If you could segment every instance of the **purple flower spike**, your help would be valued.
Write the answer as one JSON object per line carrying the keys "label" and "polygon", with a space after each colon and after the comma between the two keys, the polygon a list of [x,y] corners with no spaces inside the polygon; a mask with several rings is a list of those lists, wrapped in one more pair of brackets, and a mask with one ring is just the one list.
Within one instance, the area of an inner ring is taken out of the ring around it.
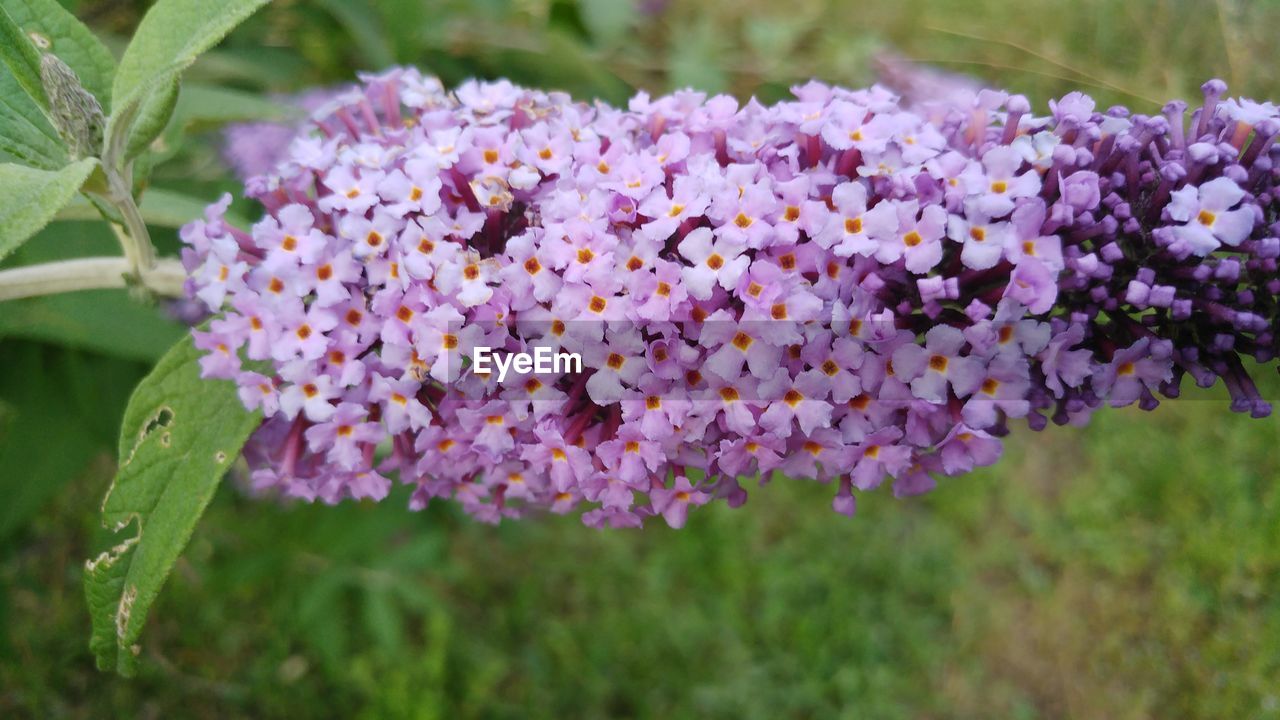
{"label": "purple flower spike", "polygon": [[998,459],[1010,422],[1080,424],[1102,406],[1153,406],[1178,394],[1184,374],[1206,387],[1222,377],[1236,410],[1260,417],[1270,413],[1241,358],[1267,363],[1280,355],[1280,218],[1276,215],[1279,112],[1273,104],[1227,98],[1221,81],[1206,83],[1204,106],[1190,114],[1176,101],[1154,118],[1098,108],[1086,94],[1071,93],[1038,118],[1026,98],[953,84],[904,107],[885,89],[847,90],[814,82],[795,89],[796,99],[769,106],[686,91],[655,99],[640,94],[623,110],[498,83],[468,82],[448,94],[439,82],[408,68],[362,78],[361,86],[329,96],[305,124],[231,138],[241,150],[257,141],[283,147],[245,181],[265,215],[249,230],[226,225],[227,197],[182,230],[189,295],[218,317],[194,337],[206,377],[234,379],[244,405],[267,418],[246,449],[256,490],[304,500],[383,499],[394,477],[411,487],[410,508],[449,498],[482,522],[577,509],[591,527],[636,527],[657,516],[678,529],[692,509],[717,499],[736,507],[748,498],[739,479],[777,473],[832,484],[834,511],[853,516],[857,493],[891,482],[895,496],[910,496]]}

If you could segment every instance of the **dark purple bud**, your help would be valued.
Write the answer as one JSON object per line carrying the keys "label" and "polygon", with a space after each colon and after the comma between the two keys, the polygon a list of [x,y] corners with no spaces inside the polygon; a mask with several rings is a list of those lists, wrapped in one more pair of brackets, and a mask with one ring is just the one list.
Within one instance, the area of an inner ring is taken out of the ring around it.
{"label": "dark purple bud", "polygon": [[1187,104],[1180,100],[1175,100],[1166,104],[1162,109],[1163,114],[1167,121],[1170,129],[1170,141],[1172,146],[1180,149],[1185,148],[1184,127]]}
{"label": "dark purple bud", "polygon": [[1254,165],[1255,161],[1270,149],[1280,131],[1280,121],[1273,118],[1266,118],[1254,126],[1254,138],[1241,157],[1240,163],[1246,167]]}
{"label": "dark purple bud", "polygon": [[1202,85],[1201,89],[1204,95],[1204,103],[1200,113],[1195,136],[1198,139],[1208,132],[1211,122],[1214,118],[1218,102],[1227,89],[1226,83],[1219,79],[1211,79]]}
{"label": "dark purple bud", "polygon": [[1153,411],[1160,405],[1159,400],[1148,390],[1144,387],[1138,405],[1144,411]]}
{"label": "dark purple bud", "polygon": [[1124,252],[1117,243],[1111,242],[1100,248],[1100,254],[1104,261],[1111,263],[1118,262],[1124,258]]}
{"label": "dark purple bud", "polygon": [[1125,301],[1136,306],[1140,309],[1144,309],[1146,307],[1150,290],[1149,286],[1137,280],[1132,280],[1129,283],[1125,293]]}
{"label": "dark purple bud", "polygon": [[1213,269],[1213,277],[1217,279],[1230,283],[1234,283],[1238,280],[1240,271],[1240,264],[1238,259],[1234,258],[1226,258],[1220,262]]}
{"label": "dark purple bud", "polygon": [[1216,163],[1219,156],[1218,148],[1214,144],[1205,142],[1196,142],[1188,147],[1187,156],[1192,162],[1200,164],[1212,164]]}
{"label": "dark purple bud", "polygon": [[1062,179],[1060,190],[1063,200],[1075,210],[1081,212],[1088,211],[1097,207],[1100,201],[1099,178],[1096,173],[1089,171],[1078,171]]}
{"label": "dark purple bud", "polygon": [[1156,307],[1169,308],[1175,300],[1176,294],[1176,288],[1168,285],[1156,285],[1151,288],[1147,301],[1152,306]]}

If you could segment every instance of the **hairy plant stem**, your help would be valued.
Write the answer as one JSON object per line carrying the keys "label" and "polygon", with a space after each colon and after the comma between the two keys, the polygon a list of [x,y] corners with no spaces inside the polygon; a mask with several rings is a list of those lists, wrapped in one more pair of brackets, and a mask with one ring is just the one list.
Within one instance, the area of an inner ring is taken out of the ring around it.
{"label": "hairy plant stem", "polygon": [[161,297],[181,297],[186,273],[180,262],[174,259],[162,259],[156,262],[138,278],[133,278],[133,266],[129,259],[121,257],[100,257],[69,260],[26,266],[0,271],[0,301],[77,291],[81,290],[121,288],[139,286]]}
{"label": "hairy plant stem", "polygon": [[130,261],[130,271],[135,279],[140,280],[155,264],[154,249],[144,220],[132,194],[132,177],[131,164],[127,164],[121,171],[106,166],[109,195],[108,199],[119,211],[124,224],[124,232],[115,232],[121,243],[125,256]]}
{"label": "hairy plant stem", "polygon": [[107,194],[94,196],[107,202],[119,212],[120,223],[110,222],[110,226],[120,243],[124,257],[82,258],[21,267],[0,271],[0,301],[92,289],[128,288],[142,290],[161,297],[181,297],[186,273],[177,259],[157,259],[145,222],[132,194],[131,168],[128,164],[117,170],[104,161],[104,169],[107,181]]}

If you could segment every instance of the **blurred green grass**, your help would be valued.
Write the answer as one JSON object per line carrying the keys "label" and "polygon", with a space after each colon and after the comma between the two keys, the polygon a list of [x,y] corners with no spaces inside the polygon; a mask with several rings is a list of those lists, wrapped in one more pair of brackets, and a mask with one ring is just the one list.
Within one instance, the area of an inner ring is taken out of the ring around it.
{"label": "blurred green grass", "polygon": [[[303,507],[251,501],[224,485],[163,595],[145,635],[143,676],[128,682],[93,670],[80,582],[82,559],[108,542],[95,517],[112,468],[111,441],[127,388],[144,372],[139,342],[123,349],[77,329],[74,353],[36,342],[57,339],[27,332],[0,347],[0,627],[0,717],[813,718],[1278,718],[1280,699],[1280,422],[1231,416],[1220,391],[1195,391],[1149,415],[1133,410],[1100,413],[1090,427],[1016,433],[1000,466],[947,482],[928,497],[899,502],[884,492],[865,495],[852,522],[829,511],[831,488],[786,480],[753,490],[746,508],[698,511],[683,531],[595,532],[571,518],[536,518],[495,528],[474,524],[446,505],[409,514],[400,495],[379,506]],[[685,85],[771,99],[806,77],[853,85],[871,81],[869,58],[887,48],[1028,93],[1036,103],[1075,88],[1149,113],[1168,97],[1193,97],[1201,80],[1220,74],[1241,94],[1280,98],[1273,46],[1278,4],[1190,0],[966,2],[793,0],[784,4],[755,0],[622,3],[591,0],[279,0],[194,69],[194,81],[281,93],[349,79],[353,70],[409,61],[449,80],[494,75],[619,102],[638,87],[657,92]],[[210,135],[176,151],[156,181],[210,197],[227,182]],[[106,34],[125,38],[146,3],[99,0],[69,4]],[[64,223],[24,250],[39,255],[82,229]]]}
{"label": "blurred green grass", "polygon": [[128,711],[151,717],[398,717],[1053,718],[1280,717],[1280,458],[1278,425],[1229,415],[1221,398],[1172,402],[1150,416],[1129,410],[1101,414],[1089,428],[1018,434],[1000,468],[950,481],[922,500],[896,501],[886,493],[868,494],[852,522],[827,511],[830,488],[783,480],[755,490],[744,509],[712,508],[694,515],[684,531],[596,532],[569,518],[548,517],[492,528],[474,524],[445,505],[409,515],[400,496],[379,506],[287,507],[249,501],[228,487],[221,492],[165,592],[145,639],[143,675],[131,683],[96,673],[84,645],[87,628],[79,587],[79,560],[88,552],[106,461],[67,488],[0,565],[6,597],[7,659],[0,668],[0,706],[44,717],[106,717]]}

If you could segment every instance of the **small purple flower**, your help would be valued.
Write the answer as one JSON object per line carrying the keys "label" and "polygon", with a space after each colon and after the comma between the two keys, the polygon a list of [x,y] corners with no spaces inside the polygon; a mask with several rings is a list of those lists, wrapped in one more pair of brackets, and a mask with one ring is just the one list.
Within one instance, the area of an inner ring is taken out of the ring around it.
{"label": "small purple flower", "polygon": [[867,196],[866,189],[860,180],[840,184],[832,192],[832,203],[835,209],[830,215],[826,227],[813,237],[816,242],[826,248],[831,249],[838,257],[849,257],[856,254],[866,256],[872,255],[877,249],[877,243],[868,237],[865,225],[865,216],[867,212],[866,200]]}
{"label": "small purple flower", "polygon": [[1018,199],[1030,197],[1039,192],[1041,185],[1040,177],[1032,171],[1019,172],[1025,161],[1021,154],[1011,147],[999,146],[987,151],[982,157],[982,166],[984,170],[981,174],[973,169],[965,180],[976,193],[975,205],[978,211],[989,217],[1000,218],[1010,213]]}
{"label": "small purple flower", "polygon": [[1221,176],[1198,187],[1188,185],[1172,193],[1168,212],[1170,219],[1183,224],[1174,228],[1175,235],[1196,256],[1203,257],[1224,244],[1231,247],[1237,246],[1248,236],[1256,221],[1251,208],[1245,207],[1233,210],[1245,196],[1245,192],[1232,180]]}
{"label": "small purple flower", "polygon": [[656,488],[650,492],[655,510],[660,514],[672,528],[678,529],[683,527],[686,521],[689,507],[703,505],[711,498],[705,493],[697,490],[684,475],[675,478],[672,488]]}
{"label": "small purple flower", "polygon": [[940,261],[942,256],[942,245],[940,241],[944,234],[947,220],[945,210],[935,205],[928,205],[922,209],[916,200],[900,201],[888,200],[878,205],[867,213],[866,223],[868,231],[877,243],[875,258],[882,263],[891,264],[905,257],[905,266],[908,271],[918,274],[925,274]]}
{"label": "small purple flower", "polygon": [[965,397],[975,391],[982,380],[983,368],[982,363],[974,358],[961,355],[961,349],[967,342],[961,330],[946,326],[938,326],[929,330],[925,337],[925,345],[905,344],[893,351],[892,360],[896,375],[905,382],[909,381],[914,397],[936,404],[943,403],[949,386],[954,388],[958,396]]}
{"label": "small purple flower", "polygon": [[779,369],[774,376],[761,385],[760,390],[764,399],[770,401],[770,405],[759,418],[759,424],[766,431],[783,438],[791,436],[793,421],[805,435],[811,435],[815,429],[829,427],[831,422],[832,406],[827,400],[830,394],[830,380],[821,370],[811,370],[801,373],[793,382],[787,370]]}
{"label": "small purple flower", "polygon": [[720,310],[708,317],[699,340],[702,345],[712,350],[706,358],[705,369],[728,383],[733,383],[740,377],[745,365],[752,376],[762,380],[772,378],[782,353],[781,348],[764,340],[764,335],[770,324],[766,321],[752,321],[736,322],[725,310]]}
{"label": "small purple flower", "polygon": [[952,240],[963,244],[961,259],[965,266],[977,270],[984,270],[995,266],[1004,255],[1004,249],[1014,236],[1010,224],[1006,222],[993,222],[990,218],[973,208],[968,208],[964,215],[952,215],[948,217],[947,236]]}
{"label": "small purple flower", "polygon": [[328,460],[344,470],[354,470],[360,466],[366,447],[370,452],[385,434],[380,424],[367,421],[367,411],[363,405],[352,403],[340,403],[328,420],[316,424],[306,430],[305,435],[308,446],[313,452],[323,452]]}
{"label": "small purple flower", "polygon": [[1131,346],[1117,351],[1110,362],[1104,365],[1092,377],[1094,393],[1107,396],[1111,405],[1115,407],[1122,407],[1138,401],[1143,393],[1157,388],[1160,383],[1167,382],[1172,376],[1171,362],[1167,354],[1158,358],[1149,338],[1141,338]]}

